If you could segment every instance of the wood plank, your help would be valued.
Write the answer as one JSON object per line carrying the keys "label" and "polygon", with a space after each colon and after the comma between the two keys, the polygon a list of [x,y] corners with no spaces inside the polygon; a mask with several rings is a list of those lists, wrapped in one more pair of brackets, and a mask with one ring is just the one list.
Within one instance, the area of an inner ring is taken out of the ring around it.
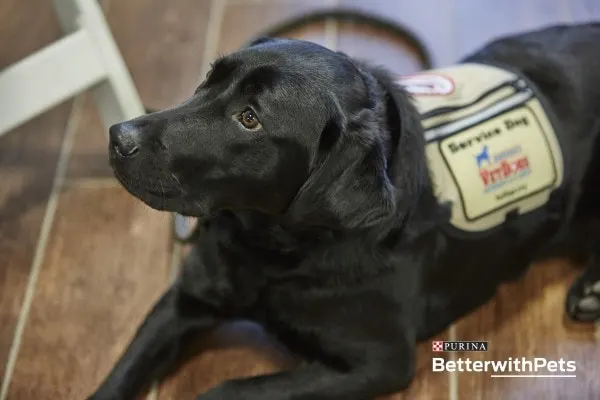
{"label": "wood plank", "polygon": [[596,399],[600,391],[600,382],[597,378],[600,371],[597,361],[600,357],[600,348],[596,340],[594,324],[576,324],[566,320],[564,308],[567,289],[578,273],[571,265],[558,259],[534,266],[521,281],[502,286],[494,299],[483,307],[459,322],[456,327],[456,340],[489,340],[489,351],[482,353],[457,353],[457,357],[479,360],[500,361],[525,357],[530,360],[536,357],[543,357],[549,360],[574,360],[577,365],[576,378],[550,379],[502,378],[490,378],[490,373],[458,372],[458,398],[513,399]]}
{"label": "wood plank", "polygon": [[115,185],[118,185],[111,168],[109,164],[108,151],[108,133],[103,124],[98,109],[91,93],[87,93],[84,98],[74,135],[74,143],[71,151],[66,178],[67,180],[82,179],[93,179],[106,180],[107,178],[114,179]]}
{"label": "wood plank", "polygon": [[181,102],[193,94],[198,81],[201,68],[206,32],[208,25],[210,0],[140,0],[136,1],[112,1],[106,16],[116,41],[145,105],[154,108],[165,108]]}
{"label": "wood plank", "polygon": [[[111,1],[106,17],[121,53],[131,74],[145,106],[155,108],[166,108],[184,100],[192,94],[199,80],[206,32],[208,24],[210,0],[176,0],[167,2],[159,0],[149,1]],[[72,154],[72,158],[67,171],[67,179],[104,178],[112,178],[113,174],[108,162],[107,143],[107,132],[101,121],[93,100],[90,96],[86,101],[76,133]]]}
{"label": "wood plank", "polygon": [[34,52],[41,49],[61,37],[62,33],[52,7],[52,3],[48,1],[42,2],[38,0],[3,0],[0,4],[0,35],[2,39],[0,43],[0,69],[20,60]]}
{"label": "wood plank", "polygon": [[8,399],[81,399],[90,393],[107,374],[131,338],[135,330],[168,283],[171,245],[169,220],[164,214],[151,210],[120,188],[91,189],[74,187],[65,189],[61,194],[53,228],[22,341],[8,395]]}
{"label": "wood plank", "polygon": [[47,202],[51,189],[66,122],[71,108],[71,102],[67,102],[8,133],[0,139],[0,216],[0,377],[2,381],[10,347],[21,308]]}
{"label": "wood plank", "polygon": [[[0,387],[3,381],[7,359],[21,307],[46,205],[49,195],[65,129],[72,102],[68,101],[9,132],[0,138],[0,213]],[[0,3],[0,70],[34,52],[60,37],[60,29],[49,2],[40,3],[34,0],[5,0]],[[38,11],[31,13],[33,7]]]}

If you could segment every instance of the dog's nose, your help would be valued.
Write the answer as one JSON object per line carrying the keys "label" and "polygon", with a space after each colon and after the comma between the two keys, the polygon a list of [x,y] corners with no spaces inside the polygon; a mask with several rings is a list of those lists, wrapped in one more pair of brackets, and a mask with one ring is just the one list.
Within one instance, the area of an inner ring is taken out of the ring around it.
{"label": "dog's nose", "polygon": [[110,142],[119,155],[126,157],[133,156],[139,149],[140,135],[138,129],[130,123],[126,122],[112,125],[109,129]]}

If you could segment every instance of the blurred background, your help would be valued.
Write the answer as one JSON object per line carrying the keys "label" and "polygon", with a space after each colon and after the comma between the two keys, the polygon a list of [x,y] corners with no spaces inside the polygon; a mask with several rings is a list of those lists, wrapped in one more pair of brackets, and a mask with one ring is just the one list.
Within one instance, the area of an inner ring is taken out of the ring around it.
{"label": "blurred background", "polygon": [[[114,180],[107,161],[106,132],[93,97],[86,91],[0,137],[0,399],[81,399],[93,391],[109,370],[156,299],[169,283],[185,250],[171,238],[171,215],[155,212],[129,196]],[[164,108],[188,98],[205,74],[209,62],[219,54],[233,51],[254,34],[287,17],[321,7],[341,5],[384,15],[416,32],[433,53],[435,66],[449,65],[496,36],[539,28],[550,24],[600,20],[600,0],[254,0],[104,0],[99,3],[145,107]],[[409,390],[390,399],[600,399],[600,336],[593,325],[579,326],[564,320],[565,293],[576,273],[563,260],[553,260],[530,271],[521,282],[502,287],[495,299],[439,336],[437,340],[488,340],[491,350],[481,354],[468,353],[472,359],[503,360],[512,357],[544,357],[577,361],[577,379],[493,379],[483,373],[431,373],[431,341],[420,345],[417,378]],[[242,322],[225,327],[197,345],[204,351],[163,383],[155,385],[142,399],[188,399],[227,378],[262,373],[292,366],[296,361],[254,325]],[[62,32],[50,0],[0,0],[0,70],[60,38]],[[406,46],[383,33],[351,23],[331,21],[301,29],[293,35],[380,63],[398,74],[415,72],[420,66]],[[445,353],[445,357],[458,357],[462,354]]]}

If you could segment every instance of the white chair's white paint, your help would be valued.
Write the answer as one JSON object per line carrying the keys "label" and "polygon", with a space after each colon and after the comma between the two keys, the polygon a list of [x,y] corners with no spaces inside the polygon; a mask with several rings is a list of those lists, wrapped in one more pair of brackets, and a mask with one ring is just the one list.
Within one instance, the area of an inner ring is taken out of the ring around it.
{"label": "white chair's white paint", "polygon": [[66,100],[88,89],[92,90],[104,124],[107,127],[116,122],[136,117],[145,112],[136,89],[104,17],[102,10],[96,0],[53,0],[54,6],[65,36],[53,43],[0,71],[0,136]]}

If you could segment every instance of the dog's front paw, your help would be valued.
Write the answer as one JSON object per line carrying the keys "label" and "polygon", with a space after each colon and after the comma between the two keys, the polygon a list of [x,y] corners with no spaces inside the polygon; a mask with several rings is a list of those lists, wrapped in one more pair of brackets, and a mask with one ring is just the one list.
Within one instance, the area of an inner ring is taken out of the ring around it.
{"label": "dog's front paw", "polygon": [[579,321],[587,321],[585,322],[600,320],[600,278],[595,274],[596,270],[592,269],[584,272],[573,285],[569,291],[567,298],[567,313],[572,320]]}

